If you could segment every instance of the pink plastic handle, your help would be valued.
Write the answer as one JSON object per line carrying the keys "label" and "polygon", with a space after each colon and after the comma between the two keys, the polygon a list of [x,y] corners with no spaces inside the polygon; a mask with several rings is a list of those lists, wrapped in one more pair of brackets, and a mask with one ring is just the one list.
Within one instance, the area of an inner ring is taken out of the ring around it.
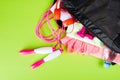
{"label": "pink plastic handle", "polygon": [[21,49],[20,54],[27,55],[25,54],[30,54],[34,53],[34,50],[22,50]]}
{"label": "pink plastic handle", "polygon": [[38,61],[31,65],[32,70],[33,69],[38,67],[44,63],[44,60],[42,59]]}

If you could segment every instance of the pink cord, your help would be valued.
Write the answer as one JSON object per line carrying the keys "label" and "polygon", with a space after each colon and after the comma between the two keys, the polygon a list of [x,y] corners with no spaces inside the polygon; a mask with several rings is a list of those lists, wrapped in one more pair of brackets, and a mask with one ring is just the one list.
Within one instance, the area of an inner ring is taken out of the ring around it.
{"label": "pink cord", "polygon": [[[51,36],[42,36],[42,35],[39,30],[41,29],[44,24],[42,24],[43,20],[47,17],[46,14],[48,13],[45,13],[45,14],[42,18],[38,24],[38,25],[36,29],[36,35],[41,39],[46,42],[50,42],[48,43],[53,42],[57,39],[55,37],[54,39],[49,37],[53,37],[53,34],[49,35]],[[48,11],[47,10],[47,12],[48,12]]]}
{"label": "pink cord", "polygon": [[[62,27],[62,32],[60,28],[59,28],[56,30],[55,31],[50,23],[50,20],[54,17],[50,17],[49,19],[49,15],[53,14],[52,13],[50,10],[50,8],[43,16],[41,20],[39,22],[37,27],[36,28],[36,35],[41,39],[46,42],[50,43],[54,42],[58,42],[57,43],[54,47],[55,49],[58,45],[59,44],[61,52],[63,50],[62,47],[62,43],[60,39],[61,39],[61,37],[65,30],[63,26]],[[48,25],[52,33],[53,34],[51,34],[48,36],[43,36],[41,32],[41,29],[46,22],[47,22]],[[46,19],[46,20],[45,21],[45,19]]]}

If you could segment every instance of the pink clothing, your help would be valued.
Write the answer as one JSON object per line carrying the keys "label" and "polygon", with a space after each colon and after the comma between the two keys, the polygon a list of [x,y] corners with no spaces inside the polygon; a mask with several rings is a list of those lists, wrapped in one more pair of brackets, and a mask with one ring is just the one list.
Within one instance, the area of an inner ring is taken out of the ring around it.
{"label": "pink clothing", "polygon": [[[95,54],[91,53],[90,55],[103,59],[104,59],[104,49],[108,48],[105,46],[102,47],[102,49],[101,47],[99,52]],[[116,57],[115,58],[112,62],[114,62],[118,64],[120,64],[120,54],[116,53]]]}
{"label": "pink clothing", "polygon": [[83,53],[90,54],[91,53],[95,53],[99,52],[100,47],[99,49],[99,47],[85,42],[72,38],[66,36],[66,37],[61,40],[63,44],[65,44],[68,48],[68,52],[72,52]]}
{"label": "pink clothing", "polygon": [[[91,55],[98,58],[103,59],[104,59],[104,50],[108,47],[105,46],[101,47],[101,48],[97,46],[95,46],[91,44],[84,42],[81,41],[76,39],[72,38],[66,36],[66,37],[61,40],[63,44],[67,46],[68,48],[68,52],[73,53],[71,52],[76,52],[81,54],[90,55]],[[114,62],[118,64],[120,64],[120,54],[116,54],[116,56],[114,60],[111,62]]]}

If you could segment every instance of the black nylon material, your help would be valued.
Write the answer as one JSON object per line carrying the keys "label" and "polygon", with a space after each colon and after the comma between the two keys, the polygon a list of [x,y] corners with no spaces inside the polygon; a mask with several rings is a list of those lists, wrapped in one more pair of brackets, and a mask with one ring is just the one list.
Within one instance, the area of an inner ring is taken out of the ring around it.
{"label": "black nylon material", "polygon": [[112,50],[118,53],[120,53],[120,0],[64,0],[63,4],[66,9],[78,20],[90,31],[97,37],[106,45]]}

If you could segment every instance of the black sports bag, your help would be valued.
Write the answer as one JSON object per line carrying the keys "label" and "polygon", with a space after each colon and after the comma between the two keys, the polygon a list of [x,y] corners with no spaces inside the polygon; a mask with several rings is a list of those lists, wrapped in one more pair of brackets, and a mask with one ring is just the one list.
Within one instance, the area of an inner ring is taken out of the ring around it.
{"label": "black sports bag", "polygon": [[97,37],[106,45],[112,50],[118,53],[120,53],[120,0],[63,0],[63,4],[64,8],[66,8],[69,12],[70,13],[78,20],[90,31]]}

